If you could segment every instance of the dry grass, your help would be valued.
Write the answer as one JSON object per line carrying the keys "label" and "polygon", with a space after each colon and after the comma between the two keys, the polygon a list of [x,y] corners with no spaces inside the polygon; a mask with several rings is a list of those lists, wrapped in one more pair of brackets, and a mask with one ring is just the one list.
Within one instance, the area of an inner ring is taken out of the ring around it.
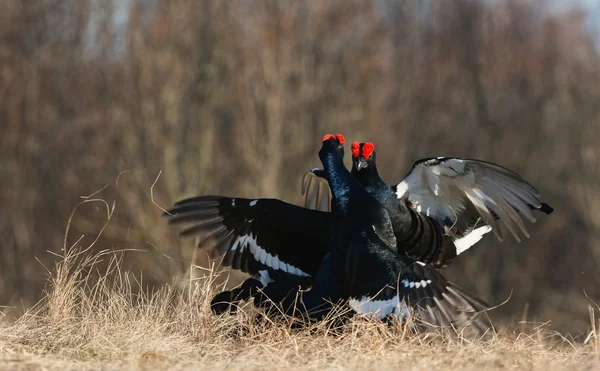
{"label": "dry grass", "polygon": [[[213,273],[192,281],[182,291],[179,284],[168,285],[153,291],[141,286],[142,278],[121,271],[123,252],[107,251],[92,253],[93,242],[88,247],[65,246],[56,267],[48,270],[49,276],[45,298],[20,318],[0,328],[0,367],[30,369],[98,369],[102,368],[183,369],[344,369],[348,368],[369,369],[471,369],[516,367],[520,369],[557,369],[598,367],[599,344],[596,334],[600,328],[593,329],[584,344],[577,344],[540,326],[529,333],[517,335],[506,331],[497,333],[488,341],[449,340],[435,334],[411,335],[400,326],[395,327],[356,317],[341,334],[330,334],[326,323],[302,330],[291,330],[287,322],[274,323],[261,317],[247,304],[237,316],[214,316],[209,309],[209,303],[215,289]],[[106,203],[109,223],[112,210]],[[590,319],[595,323],[593,312]]]}

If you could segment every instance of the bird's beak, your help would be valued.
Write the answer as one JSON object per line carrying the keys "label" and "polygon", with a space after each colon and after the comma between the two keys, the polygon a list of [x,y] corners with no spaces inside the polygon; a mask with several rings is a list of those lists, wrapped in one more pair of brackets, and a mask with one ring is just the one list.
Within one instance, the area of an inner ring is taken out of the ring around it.
{"label": "bird's beak", "polygon": [[358,161],[357,168],[358,172],[359,171],[367,165],[368,164],[364,161]]}

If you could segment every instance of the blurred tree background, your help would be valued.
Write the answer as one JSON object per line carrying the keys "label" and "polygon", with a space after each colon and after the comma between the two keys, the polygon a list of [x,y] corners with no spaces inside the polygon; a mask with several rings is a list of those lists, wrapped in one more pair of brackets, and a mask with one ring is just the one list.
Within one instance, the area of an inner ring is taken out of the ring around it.
{"label": "blurred tree background", "polygon": [[193,254],[191,241],[179,241],[159,214],[179,198],[202,194],[218,194],[245,197],[277,197],[296,204],[301,201],[300,180],[305,171],[320,165],[317,155],[323,133],[342,132],[349,141],[374,141],[383,178],[397,183],[417,158],[436,156],[460,156],[492,161],[521,173],[557,211],[530,226],[531,238],[520,243],[507,240],[501,244],[490,234],[443,273],[496,305],[511,295],[511,299],[492,313],[499,323],[517,325],[521,319],[551,323],[554,329],[580,336],[589,325],[586,294],[600,301],[600,212],[600,159],[598,151],[600,108],[599,14],[593,1],[506,0],[492,1],[470,0],[300,0],[0,0],[0,246],[0,301],[9,317],[17,316],[41,298],[47,272],[63,246],[90,244],[106,219],[105,207],[95,202],[77,207],[65,242],[65,227],[76,205],[90,194],[116,204],[113,218],[93,249],[137,249],[126,254],[124,269],[143,273],[145,285],[158,285],[189,276],[190,260],[205,264],[201,254]]}

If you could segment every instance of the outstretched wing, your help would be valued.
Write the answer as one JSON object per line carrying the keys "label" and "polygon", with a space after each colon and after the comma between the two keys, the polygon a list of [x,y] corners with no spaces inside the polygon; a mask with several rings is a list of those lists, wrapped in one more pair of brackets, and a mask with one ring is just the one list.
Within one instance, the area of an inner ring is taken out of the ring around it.
{"label": "outstretched wing", "polygon": [[306,173],[302,179],[302,195],[304,198],[304,205],[306,208],[328,212],[331,211],[331,202],[332,196],[327,179],[324,176],[323,170],[316,168]]}
{"label": "outstretched wing", "polygon": [[553,210],[550,206],[539,201],[539,192],[519,175],[512,171],[495,164],[477,160],[445,157],[418,160],[403,180],[393,188],[399,199],[406,200],[417,211],[434,218],[450,233],[460,237],[482,223],[490,226],[498,238],[502,241],[502,233],[498,227],[497,220],[501,222],[516,239],[520,241],[518,229],[529,238],[522,216],[532,222],[537,221],[532,210],[537,210],[550,214]]}
{"label": "outstretched wing", "polygon": [[233,198],[218,196],[201,196],[183,200],[176,203],[166,214],[169,224],[188,225],[179,234],[184,237],[195,237],[199,247],[207,250],[211,258],[223,257],[222,264],[258,277],[266,272],[287,274],[298,277],[311,277],[316,270],[327,251],[333,220],[333,214],[304,208],[275,199],[257,199]]}

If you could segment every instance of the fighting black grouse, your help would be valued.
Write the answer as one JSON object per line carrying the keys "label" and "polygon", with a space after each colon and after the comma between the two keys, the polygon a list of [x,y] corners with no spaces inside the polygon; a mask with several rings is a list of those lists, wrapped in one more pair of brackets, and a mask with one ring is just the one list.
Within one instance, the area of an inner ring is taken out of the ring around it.
{"label": "fighting black grouse", "polygon": [[[345,167],[340,149],[343,145],[338,136],[328,134],[322,139],[323,144],[319,154],[324,167],[324,175],[329,183],[332,194],[331,212],[340,221],[335,224],[326,255],[314,276],[311,290],[299,292],[294,297],[300,301],[292,306],[316,319],[327,315],[333,303],[346,301],[355,312],[379,318],[390,317],[401,320],[411,318],[414,312],[423,324],[436,325],[463,325],[478,313],[486,309],[487,305],[444,278],[436,269],[406,255],[402,249],[398,249],[391,221],[386,210],[358,181]],[[293,305],[286,304],[287,309]]]}
{"label": "fighting black grouse", "polygon": [[[409,255],[438,268],[448,265],[455,257],[475,244],[487,233],[491,231],[502,241],[502,233],[496,221],[500,221],[519,242],[518,227],[526,237],[530,237],[519,213],[532,222],[536,220],[532,211],[537,210],[549,214],[554,210],[547,204],[539,201],[539,192],[519,175],[498,165],[478,160],[444,157],[422,159],[417,161],[409,172],[399,184],[391,186],[382,180],[377,170],[375,146],[371,142],[363,143],[354,142],[351,147],[353,160],[352,175],[386,208],[392,220],[399,247],[403,245]],[[321,210],[328,210],[321,206],[331,195],[325,194],[328,188],[322,169],[313,169],[303,177],[303,192],[305,196],[305,206],[311,206],[319,199],[317,207]]]}
{"label": "fighting black grouse", "polygon": [[[192,223],[191,227],[181,232],[182,236],[196,236],[198,246],[207,248],[212,257],[222,257],[224,265],[249,273],[253,276],[237,288],[217,294],[212,302],[212,308],[217,314],[228,309],[234,310],[239,302],[250,298],[262,291],[269,297],[277,297],[288,289],[287,281],[291,277],[304,287],[310,286],[312,277],[327,249],[335,219],[330,213],[321,213],[291,205],[279,200],[231,198],[218,196],[200,196],[178,202],[168,214],[170,223]],[[374,179],[379,180],[378,192],[374,193],[375,197],[384,204],[392,218],[396,238],[403,243],[398,246],[408,251],[413,258],[439,267],[447,264],[460,248],[474,243],[482,236],[472,232],[469,238],[469,230],[489,231],[490,227],[486,225],[462,229],[467,244],[449,243],[450,238],[431,222],[432,218],[418,212],[419,208],[413,202],[407,213],[411,215],[411,224],[399,224],[394,218],[404,203],[399,203],[394,187],[389,187],[377,175]],[[360,174],[367,169],[374,169],[374,146],[353,143],[353,175],[361,180]],[[315,196],[315,185],[327,188],[320,194],[325,194],[317,204],[320,209],[329,209],[330,190],[326,181],[311,184],[307,199]],[[408,235],[400,233],[406,225],[410,226]],[[374,188],[365,182],[367,191],[373,194]],[[372,161],[372,167],[359,164]],[[388,198],[388,202],[381,201],[381,195]],[[343,158],[343,145],[338,150]],[[407,236],[411,238],[412,243],[406,244]],[[456,227],[460,223],[454,222],[455,230],[462,231]],[[442,242],[441,248],[432,241]],[[337,139],[343,141],[343,136]],[[461,215],[467,215],[464,210]]]}

